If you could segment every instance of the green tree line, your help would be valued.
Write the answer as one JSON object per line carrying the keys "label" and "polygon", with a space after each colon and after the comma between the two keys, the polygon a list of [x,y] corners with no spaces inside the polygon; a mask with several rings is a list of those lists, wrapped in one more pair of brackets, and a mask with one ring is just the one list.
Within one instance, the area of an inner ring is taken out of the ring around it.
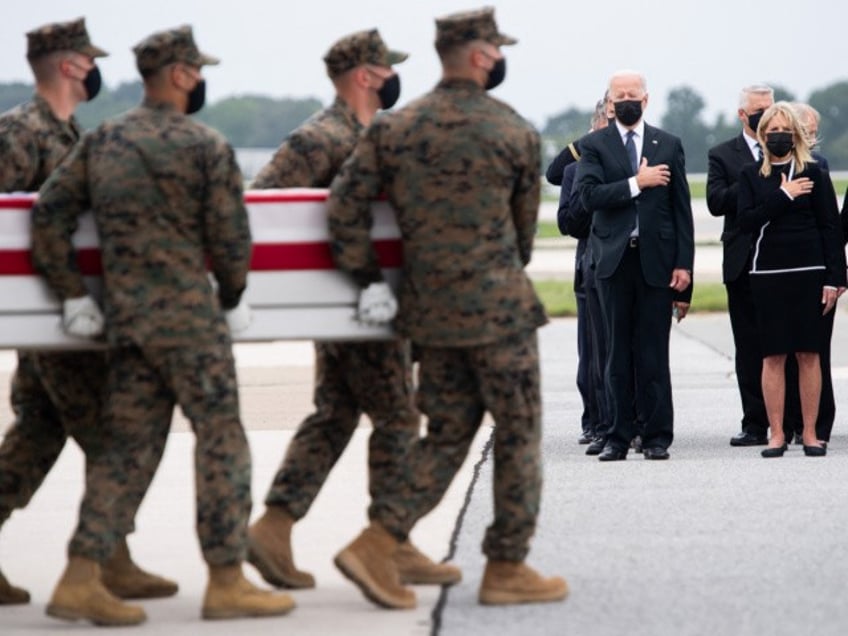
{"label": "green tree line", "polygon": [[[324,105],[316,98],[273,98],[258,94],[225,98],[211,103],[197,114],[200,120],[221,131],[234,147],[255,148],[276,147],[290,132]],[[707,171],[707,152],[710,147],[739,133],[740,125],[735,116],[717,115],[712,122],[705,121],[705,101],[693,87],[682,85],[670,91],[659,126],[681,137],[687,160],[687,170],[694,173]],[[812,93],[806,100],[821,113],[822,119],[819,130],[820,150],[834,170],[848,170],[848,81],[839,81]],[[565,144],[586,134],[593,107],[583,108],[572,106],[548,118],[541,131],[544,143],[542,161],[544,167]],[[78,117],[84,128],[92,128],[104,120],[138,104],[142,95],[141,81],[123,83],[114,88],[104,87],[97,99],[80,106]],[[31,83],[0,83],[0,113],[30,98],[33,92]],[[797,96],[778,86],[775,90],[776,99],[795,101]]]}

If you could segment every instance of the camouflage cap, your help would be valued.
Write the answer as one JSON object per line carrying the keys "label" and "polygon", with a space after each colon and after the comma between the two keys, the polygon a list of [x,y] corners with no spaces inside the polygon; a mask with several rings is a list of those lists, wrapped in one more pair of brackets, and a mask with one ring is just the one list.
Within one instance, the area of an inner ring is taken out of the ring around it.
{"label": "camouflage cap", "polygon": [[85,25],[84,17],[73,21],[48,24],[27,32],[27,59],[34,59],[56,51],[71,50],[93,58],[108,56],[107,52],[93,45],[90,41]]}
{"label": "camouflage cap", "polygon": [[515,44],[517,40],[498,31],[494,16],[494,8],[486,7],[482,9],[452,14],[436,19],[436,49],[442,49],[476,40],[483,40],[497,46]]}
{"label": "camouflage cap", "polygon": [[323,58],[326,65],[328,75],[333,78],[359,65],[366,64],[388,67],[401,62],[408,58],[408,54],[388,49],[376,28],[351,34],[340,39],[332,46]]}
{"label": "camouflage cap", "polygon": [[193,37],[191,26],[185,25],[180,27],[152,34],[133,47],[136,58],[136,64],[140,73],[145,76],[167,65],[177,62],[181,62],[192,66],[215,65],[219,64],[219,60],[199,51]]}

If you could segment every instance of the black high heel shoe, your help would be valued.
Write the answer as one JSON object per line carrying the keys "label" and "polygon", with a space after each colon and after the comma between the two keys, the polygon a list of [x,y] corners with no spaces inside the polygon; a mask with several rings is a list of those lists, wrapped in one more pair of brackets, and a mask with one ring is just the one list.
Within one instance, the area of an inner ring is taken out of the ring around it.
{"label": "black high heel shoe", "polygon": [[803,445],[803,449],[805,456],[818,457],[825,456],[827,452],[826,446],[821,446],[815,445],[811,446]]}
{"label": "black high heel shoe", "polygon": [[778,447],[773,447],[767,448],[761,451],[761,456],[765,458],[773,458],[782,457],[788,448],[788,446],[785,442],[782,446]]}

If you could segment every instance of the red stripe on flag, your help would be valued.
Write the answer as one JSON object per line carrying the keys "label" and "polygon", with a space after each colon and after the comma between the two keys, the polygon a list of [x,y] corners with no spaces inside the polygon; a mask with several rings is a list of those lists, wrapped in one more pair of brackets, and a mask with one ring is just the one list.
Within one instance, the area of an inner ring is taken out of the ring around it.
{"label": "red stripe on flag", "polygon": [[27,194],[23,195],[13,195],[0,197],[0,209],[17,209],[23,212],[29,212],[35,201],[38,195],[32,194]]}
{"label": "red stripe on flag", "polygon": [[[331,254],[330,244],[326,242],[312,242],[308,243],[266,243],[254,244],[250,271],[282,271],[331,270],[336,269]],[[0,250],[0,275],[35,275],[29,250]],[[374,245],[381,267],[386,268],[399,268],[402,263],[402,249],[400,239],[374,241]],[[86,276],[97,276],[102,274],[102,267],[99,250],[95,248],[85,248],[77,251],[80,271]]]}
{"label": "red stripe on flag", "polygon": [[[0,251],[0,275],[36,275],[31,260],[31,255],[28,249]],[[99,250],[95,248],[84,248],[77,251],[79,269],[86,276],[98,276],[102,274],[102,268]]]}

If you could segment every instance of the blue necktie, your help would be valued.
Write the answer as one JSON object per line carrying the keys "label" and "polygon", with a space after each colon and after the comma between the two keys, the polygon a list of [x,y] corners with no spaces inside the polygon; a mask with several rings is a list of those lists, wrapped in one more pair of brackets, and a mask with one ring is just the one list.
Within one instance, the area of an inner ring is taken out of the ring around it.
{"label": "blue necktie", "polygon": [[627,140],[625,144],[625,148],[629,158],[633,172],[633,175],[637,175],[639,166],[634,139],[636,133],[631,130],[627,132]]}

